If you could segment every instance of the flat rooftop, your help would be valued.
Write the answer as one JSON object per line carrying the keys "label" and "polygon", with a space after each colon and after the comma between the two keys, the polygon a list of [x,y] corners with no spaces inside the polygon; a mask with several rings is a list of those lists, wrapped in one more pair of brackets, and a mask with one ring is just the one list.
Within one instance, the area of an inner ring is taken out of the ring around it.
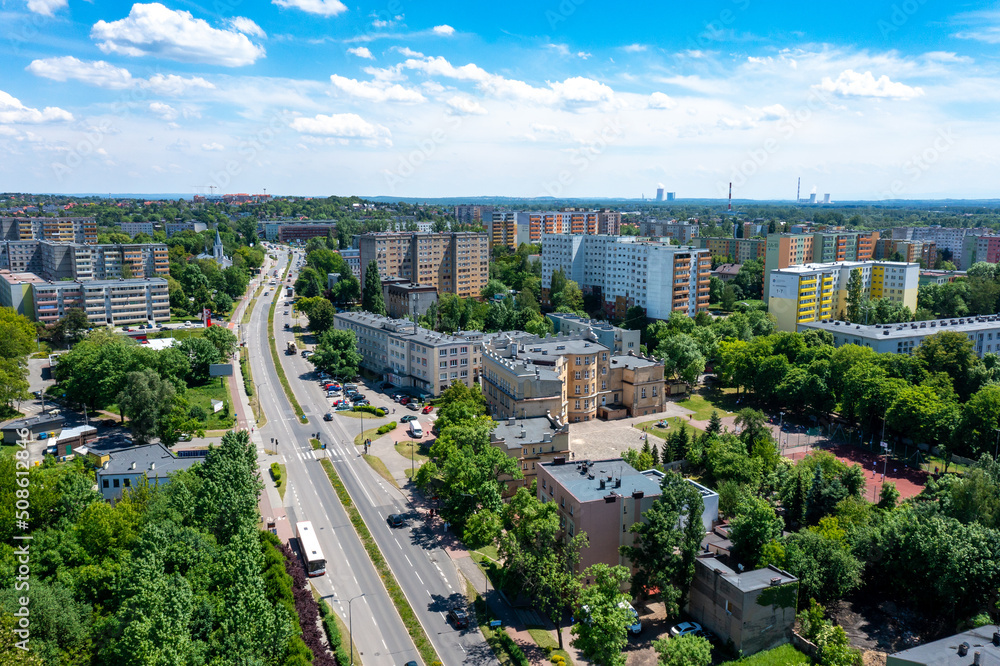
{"label": "flat rooftop", "polygon": [[[550,442],[552,437],[563,428],[558,427],[546,416],[504,420],[496,422],[496,426],[491,436],[494,442],[503,441],[508,449],[515,449],[522,448],[526,444],[536,444],[544,441],[547,435]],[[520,436],[523,431],[524,437]]]}
{"label": "flat rooftop", "polygon": [[[603,501],[606,496],[615,494],[626,497],[640,491],[647,497],[657,497],[661,494],[659,482],[636,470],[621,458],[591,461],[573,461],[565,464],[543,463],[545,469],[566,491],[580,502]],[[605,480],[605,488],[600,487],[601,479]],[[619,479],[621,485],[615,486]]]}
{"label": "flat rooftop", "polygon": [[742,592],[750,592],[799,580],[790,574],[773,566],[751,571],[736,572],[720,560],[714,557],[703,557],[696,560],[708,568],[718,572],[728,581]]}
{"label": "flat rooftop", "polygon": [[145,471],[147,478],[164,478],[170,473],[183,469],[187,469],[200,460],[195,458],[177,458],[160,443],[134,447],[112,452],[105,467],[98,469],[98,474],[117,474],[140,473]]}
{"label": "flat rooftop", "polygon": [[12,272],[6,269],[0,270],[0,278],[11,284],[31,283],[32,284],[44,283],[47,281],[33,273],[27,272]]}
{"label": "flat rooftop", "polygon": [[622,354],[617,354],[610,357],[611,366],[615,367],[619,366],[631,369],[651,367],[662,365],[662,362],[654,358],[648,358],[636,355]]}
{"label": "flat rooftop", "polygon": [[884,339],[905,338],[921,335],[931,335],[943,331],[953,331],[963,333],[979,331],[993,331],[1000,327],[1000,315],[988,315],[972,317],[943,319],[897,324],[862,325],[836,321],[812,322],[800,324],[801,328],[813,328],[837,334],[854,335],[860,337]]}
{"label": "flat rooftop", "polygon": [[[889,655],[887,663],[891,665],[910,664],[932,666],[965,666],[973,664],[976,653],[980,653],[980,666],[1000,666],[1000,636],[994,640],[996,625],[988,625],[966,632]],[[959,656],[959,646],[964,643],[968,644],[967,656]]]}

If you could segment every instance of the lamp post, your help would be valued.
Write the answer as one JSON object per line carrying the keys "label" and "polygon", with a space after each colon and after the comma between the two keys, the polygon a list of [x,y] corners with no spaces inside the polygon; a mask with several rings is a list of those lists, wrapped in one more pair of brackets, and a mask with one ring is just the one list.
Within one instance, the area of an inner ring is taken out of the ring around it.
{"label": "lamp post", "polygon": [[348,600],[349,612],[349,623],[350,645],[350,664],[353,666],[354,660],[353,644],[352,613],[352,602],[357,599],[366,596],[366,593],[362,593],[353,597]]}

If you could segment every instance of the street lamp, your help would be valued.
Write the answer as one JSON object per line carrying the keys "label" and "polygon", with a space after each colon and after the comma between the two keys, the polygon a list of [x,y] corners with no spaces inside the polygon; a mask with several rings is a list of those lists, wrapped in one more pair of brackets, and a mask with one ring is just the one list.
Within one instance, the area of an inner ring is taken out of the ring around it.
{"label": "street lamp", "polygon": [[[352,602],[357,599],[366,596],[366,593],[362,593],[348,600],[349,612],[349,623],[350,645],[350,664],[353,666],[354,662],[352,618]],[[334,599],[341,603],[342,601]]]}

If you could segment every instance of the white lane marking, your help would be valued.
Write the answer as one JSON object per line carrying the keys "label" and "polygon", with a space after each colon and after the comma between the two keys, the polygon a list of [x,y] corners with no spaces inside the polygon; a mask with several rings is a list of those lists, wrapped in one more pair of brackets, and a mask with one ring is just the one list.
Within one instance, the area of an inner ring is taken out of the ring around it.
{"label": "white lane marking", "polygon": [[407,561],[409,566],[411,567],[413,566],[407,554],[406,556],[404,553],[404,556]]}
{"label": "white lane marking", "polygon": [[414,570],[414,574],[422,586],[424,584],[418,573],[417,574]]}
{"label": "white lane marking", "polygon": [[398,540],[394,538],[394,541],[402,552],[403,549],[401,545]]}

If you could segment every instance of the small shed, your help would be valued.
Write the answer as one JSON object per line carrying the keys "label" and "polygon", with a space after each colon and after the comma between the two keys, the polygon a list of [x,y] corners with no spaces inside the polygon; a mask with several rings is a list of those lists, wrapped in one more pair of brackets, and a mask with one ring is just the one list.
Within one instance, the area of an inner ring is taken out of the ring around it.
{"label": "small shed", "polygon": [[[28,430],[28,440],[34,440],[48,437],[50,433],[61,431],[65,421],[60,414],[40,414],[39,415],[11,421],[0,427],[3,434],[3,443],[10,445],[17,443],[21,438],[19,431]],[[44,437],[40,437],[41,433],[46,433]]]}

